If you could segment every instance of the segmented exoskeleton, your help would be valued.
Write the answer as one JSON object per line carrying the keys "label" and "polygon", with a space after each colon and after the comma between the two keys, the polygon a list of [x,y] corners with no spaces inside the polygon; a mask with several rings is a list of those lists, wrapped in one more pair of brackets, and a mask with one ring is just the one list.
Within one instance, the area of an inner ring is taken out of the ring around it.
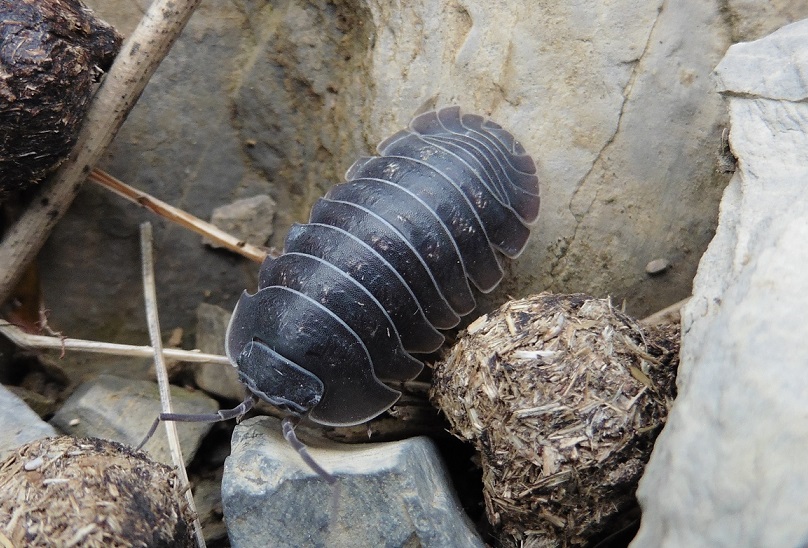
{"label": "segmented exoskeleton", "polygon": [[314,205],[308,224],[293,225],[286,239],[283,254],[262,264],[257,293],[241,295],[228,328],[227,353],[252,395],[324,425],[345,426],[363,423],[391,407],[401,394],[382,382],[412,380],[423,367],[411,354],[435,351],[444,341],[439,329],[451,328],[476,307],[471,286],[489,293],[502,279],[501,254],[512,259],[522,253],[539,210],[539,190],[534,161],[508,131],[481,116],[462,114],[456,106],[416,116],[407,128],[380,143],[377,156],[360,159],[348,170],[345,183],[338,184]]}

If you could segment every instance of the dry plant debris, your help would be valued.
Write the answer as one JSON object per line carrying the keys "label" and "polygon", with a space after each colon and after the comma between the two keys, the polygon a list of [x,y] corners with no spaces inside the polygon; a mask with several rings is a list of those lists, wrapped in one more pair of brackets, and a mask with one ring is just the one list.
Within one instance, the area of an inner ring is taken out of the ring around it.
{"label": "dry plant debris", "polygon": [[184,503],[180,482],[172,468],[150,460],[144,452],[133,453],[130,448],[112,441],[63,436],[36,441],[23,446],[0,464],[0,532],[17,547],[70,546],[99,547],[116,546],[171,547],[195,546],[190,523],[193,518]]}
{"label": "dry plant debris", "polygon": [[678,325],[646,327],[612,307],[609,301],[580,294],[554,295],[545,293],[509,303],[472,323],[448,357],[436,366],[431,399],[447,416],[457,437],[473,441],[481,455],[486,510],[489,521],[503,534],[503,544],[538,547],[586,545],[596,535],[602,535],[619,513],[634,505],[634,492],[674,398],[680,335]]}

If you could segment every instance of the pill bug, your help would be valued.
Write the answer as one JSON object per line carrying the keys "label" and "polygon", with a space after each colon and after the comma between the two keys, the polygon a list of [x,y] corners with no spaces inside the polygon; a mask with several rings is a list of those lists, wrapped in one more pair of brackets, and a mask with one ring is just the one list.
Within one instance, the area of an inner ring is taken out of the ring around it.
{"label": "pill bug", "polygon": [[293,225],[286,238],[283,255],[263,262],[256,294],[242,293],[233,313],[226,335],[226,352],[252,396],[243,405],[256,397],[322,425],[345,426],[363,423],[388,410],[401,394],[383,383],[406,381],[418,375],[424,365],[411,355],[435,351],[445,340],[439,330],[451,328],[476,307],[472,286],[483,293],[491,291],[503,278],[501,255],[513,259],[523,251],[539,210],[539,190],[534,161],[508,131],[479,115],[463,114],[457,106],[417,115],[406,128],[380,143],[377,156],[361,158],[348,169],[345,182],[335,186],[314,205],[308,223]]}

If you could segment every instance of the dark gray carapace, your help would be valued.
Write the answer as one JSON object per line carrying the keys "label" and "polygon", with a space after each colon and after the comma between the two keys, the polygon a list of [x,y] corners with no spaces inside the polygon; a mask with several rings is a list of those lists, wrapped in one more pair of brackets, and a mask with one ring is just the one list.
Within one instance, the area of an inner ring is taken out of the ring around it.
{"label": "dark gray carapace", "polygon": [[534,162],[512,135],[495,123],[452,107],[419,115],[408,127],[379,144],[379,156],[360,159],[348,170],[345,183],[335,186],[313,206],[309,223],[291,227],[282,256],[266,260],[260,270],[258,291],[252,295],[244,292],[235,308],[227,333],[227,355],[239,370],[240,378],[255,396],[323,425],[348,426],[366,422],[393,406],[401,394],[383,383],[414,379],[424,366],[410,354],[434,352],[444,341],[439,329],[451,328],[476,307],[471,286],[489,293],[502,279],[501,254],[512,259],[522,253],[539,210],[539,189]]}

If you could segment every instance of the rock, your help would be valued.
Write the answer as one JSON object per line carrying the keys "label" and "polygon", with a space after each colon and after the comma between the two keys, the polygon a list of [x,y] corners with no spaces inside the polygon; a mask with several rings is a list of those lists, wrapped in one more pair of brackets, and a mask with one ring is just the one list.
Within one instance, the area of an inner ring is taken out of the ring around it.
{"label": "rock", "polygon": [[[710,83],[709,74],[733,40],[747,39],[808,14],[808,1],[758,0],[602,3],[590,0],[574,4],[529,0],[444,2],[419,0],[400,5],[381,0],[356,0],[325,5],[297,0],[235,0],[235,4],[203,3],[153,78],[108,151],[102,167],[122,179],[200,217],[209,218],[214,207],[257,194],[268,194],[278,203],[272,244],[279,247],[291,223],[306,220],[312,202],[340,179],[349,165],[407,122],[418,109],[454,103],[489,116],[513,130],[529,152],[539,159],[543,212],[529,248],[511,268],[500,290],[482,300],[484,311],[504,302],[507,295],[522,296],[544,290],[611,295],[638,318],[689,295],[697,261],[713,234],[719,198],[729,176],[715,173],[715,154],[727,114]],[[41,256],[47,304],[55,327],[75,337],[137,343],[146,339],[139,285],[131,282],[140,270],[137,226],[150,214],[99,189],[85,187],[48,241]],[[183,229],[160,224],[154,229],[162,324],[191,331],[200,300],[232,309],[242,289],[255,289],[257,268],[226,253],[212,253]],[[129,0],[88,0],[102,15],[126,32],[142,15]],[[661,277],[647,277],[643,267],[659,256],[677,266]]]}
{"label": "rock", "polygon": [[[211,216],[211,223],[223,230],[245,242],[258,246],[265,246],[273,231],[273,222],[275,214],[275,203],[269,195],[263,194],[246,198],[215,208]],[[203,242],[215,248],[222,246],[203,238]]]}
{"label": "rock", "polygon": [[233,452],[226,462],[222,487],[223,507],[232,547],[295,546],[338,546],[342,547],[389,546],[460,547],[484,546],[460,507],[436,448],[428,438],[420,437],[382,444],[342,445],[320,439],[307,441],[311,455],[326,469],[337,476],[338,491],[313,473],[283,439],[279,420],[267,416],[246,421],[237,426],[233,438]]}
{"label": "rock", "polygon": [[49,424],[44,421],[17,396],[4,386],[0,384],[0,461],[18,447],[26,443],[43,438],[57,435],[57,431]]}
{"label": "rock", "polygon": [[808,479],[801,456],[808,445],[808,402],[805,397],[808,377],[804,359],[808,352],[805,311],[808,307],[808,281],[803,268],[808,262],[808,187],[808,95],[807,20],[787,26],[761,40],[732,46],[716,69],[718,89],[728,99],[731,125],[730,144],[739,166],[723,196],[718,231],[700,263],[692,299],[683,312],[683,336],[678,398],[659,438],[637,493],[643,510],[642,526],[632,546],[802,546],[808,541]]}
{"label": "rock", "polygon": [[[80,385],[49,422],[65,433],[75,436],[103,438],[134,446],[140,443],[160,411],[160,399],[157,385],[152,382],[131,380],[109,375],[101,375],[95,379]],[[193,392],[171,385],[172,410],[177,413],[210,413],[219,409],[218,402],[199,392]],[[186,466],[191,462],[204,436],[211,428],[211,423],[178,423],[177,427]],[[143,449],[160,462],[172,464],[165,432],[161,426]]]}
{"label": "rock", "polygon": [[[225,354],[225,335],[230,318],[231,312],[220,307],[202,302],[197,309],[196,345],[202,352],[223,355]],[[244,399],[246,389],[239,379],[237,369],[219,364],[204,363],[195,365],[194,379],[198,387],[207,392],[221,397],[240,401]]]}
{"label": "rock", "polygon": [[650,275],[654,276],[662,274],[670,268],[670,263],[665,259],[659,258],[651,261],[647,264],[645,268],[645,272]]}

